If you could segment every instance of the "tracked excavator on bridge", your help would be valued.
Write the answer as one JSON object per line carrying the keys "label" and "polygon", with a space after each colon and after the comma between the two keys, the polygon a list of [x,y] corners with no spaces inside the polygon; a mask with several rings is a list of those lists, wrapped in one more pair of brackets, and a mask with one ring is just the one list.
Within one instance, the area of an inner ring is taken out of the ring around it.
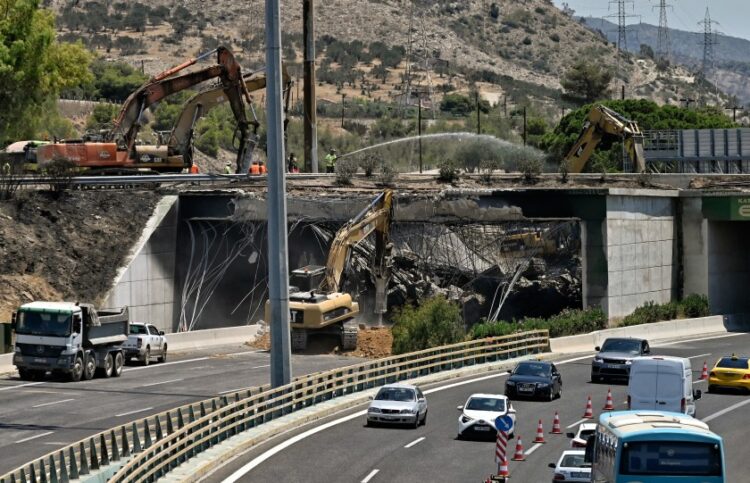
{"label": "tracked excavator on bridge", "polygon": [[643,144],[643,135],[637,123],[624,117],[615,111],[603,105],[595,105],[588,114],[583,126],[581,134],[564,159],[568,164],[569,173],[581,173],[595,149],[605,135],[613,135],[621,137],[635,172],[644,172],[646,168]]}
{"label": "tracked excavator on bridge", "polygon": [[[207,87],[187,100],[176,119],[173,127],[164,144],[152,146],[138,146],[139,152],[159,158],[170,164],[189,166],[193,163],[194,147],[194,129],[197,121],[206,115],[213,108],[226,102],[228,98],[223,85],[219,83]],[[246,91],[250,93],[266,88],[266,73],[263,69],[254,72],[243,74],[243,78]],[[285,100],[285,110],[288,110],[288,106],[291,89],[291,79],[284,65],[282,71]],[[253,147],[256,143],[254,133],[248,140]]]}
{"label": "tracked excavator on bridge", "polygon": [[[137,136],[142,123],[145,110],[168,96],[189,88],[214,77],[220,79],[222,92],[229,101],[238,124],[240,145],[237,161],[237,172],[247,172],[253,144],[250,129],[251,125],[257,130],[258,120],[248,121],[245,104],[251,105],[251,99],[244,82],[240,66],[231,51],[224,47],[218,48],[167,70],[150,79],[128,97],[114,123],[113,129],[107,133],[101,141],[93,141],[82,139],[58,142],[40,146],[36,150],[36,164],[31,169],[38,169],[56,160],[67,160],[73,163],[77,169],[85,171],[90,174],[114,174],[134,172],[145,169],[156,172],[179,172],[186,167],[182,158],[171,159],[154,157],[148,146],[136,145]],[[191,72],[179,74],[183,70],[215,54],[217,58],[216,64]]]}
{"label": "tracked excavator on bridge", "polygon": [[[343,274],[349,262],[352,248],[374,232],[375,236],[375,247],[370,264],[373,275],[376,293],[375,312],[381,314],[387,312],[386,291],[390,275],[392,245],[390,241],[390,231],[393,213],[393,192],[386,189],[355,217],[350,220],[336,233],[329,250],[325,266],[308,266],[293,270],[291,275],[289,301],[292,350],[298,351],[306,349],[309,334],[334,334],[340,337],[342,350],[354,350],[357,345],[358,326],[355,319],[359,312],[359,304],[354,301],[351,294],[340,292]],[[267,300],[265,308],[265,321],[271,321],[270,304]]]}

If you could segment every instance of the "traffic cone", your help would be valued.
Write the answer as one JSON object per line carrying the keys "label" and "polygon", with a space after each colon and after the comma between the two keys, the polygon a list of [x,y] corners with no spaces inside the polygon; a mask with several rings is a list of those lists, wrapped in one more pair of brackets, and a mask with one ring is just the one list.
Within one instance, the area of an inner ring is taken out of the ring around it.
{"label": "traffic cone", "polygon": [[536,436],[533,442],[536,443],[545,443],[544,436],[542,421],[543,420],[539,419],[538,424],[538,426]]}
{"label": "traffic cone", "polygon": [[512,458],[513,461],[525,461],[525,456],[521,438],[520,435],[517,439],[517,443],[515,449],[514,455]]}
{"label": "traffic cone", "polygon": [[615,409],[614,407],[613,396],[612,398],[611,388],[608,388],[608,391],[605,405],[602,409],[606,411],[611,411]]}
{"label": "traffic cone", "polygon": [[585,412],[583,416],[584,419],[589,419],[593,418],[593,410],[591,397],[589,394],[587,401]]}
{"label": "traffic cone", "polygon": [[504,477],[508,477],[509,475],[508,464],[507,460],[504,456],[498,468],[498,476]]}
{"label": "traffic cone", "polygon": [[552,430],[550,434],[562,434],[560,420],[558,412],[556,410],[555,415],[553,421],[553,425]]}
{"label": "traffic cone", "polygon": [[704,359],[704,363],[702,373],[700,377],[700,380],[704,380],[708,379],[709,375],[706,361]]}

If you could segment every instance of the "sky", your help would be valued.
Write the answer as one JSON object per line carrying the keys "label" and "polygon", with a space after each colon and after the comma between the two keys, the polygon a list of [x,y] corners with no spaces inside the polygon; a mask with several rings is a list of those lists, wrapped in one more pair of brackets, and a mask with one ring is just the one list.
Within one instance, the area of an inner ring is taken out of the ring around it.
{"label": "sky", "polygon": [[[690,31],[702,31],[702,26],[697,25],[705,16],[706,8],[709,8],[711,19],[719,23],[713,28],[726,35],[750,39],[750,25],[747,20],[750,16],[750,0],[667,0],[667,4],[673,7],[667,10],[668,26],[676,29]],[[617,3],[610,4],[609,0],[554,0],[555,5],[561,7],[563,3],[567,3],[580,16],[604,17],[613,14],[617,14]],[[626,4],[626,13],[630,15],[640,15],[643,23],[658,25],[659,19],[659,9],[651,8],[660,4],[659,0],[629,0]],[[639,17],[628,18],[628,23],[639,23]],[[610,21],[617,23],[617,17],[613,17]]]}

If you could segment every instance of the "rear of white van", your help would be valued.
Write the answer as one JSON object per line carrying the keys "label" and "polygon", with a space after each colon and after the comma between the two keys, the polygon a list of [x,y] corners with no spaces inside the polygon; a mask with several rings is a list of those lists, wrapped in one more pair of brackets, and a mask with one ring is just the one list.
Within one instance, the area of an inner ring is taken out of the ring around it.
{"label": "rear of white van", "polygon": [[641,409],[679,412],[694,416],[695,412],[695,399],[700,397],[700,390],[693,394],[692,373],[690,359],[665,356],[649,356],[632,359],[628,389],[628,404],[630,409]]}

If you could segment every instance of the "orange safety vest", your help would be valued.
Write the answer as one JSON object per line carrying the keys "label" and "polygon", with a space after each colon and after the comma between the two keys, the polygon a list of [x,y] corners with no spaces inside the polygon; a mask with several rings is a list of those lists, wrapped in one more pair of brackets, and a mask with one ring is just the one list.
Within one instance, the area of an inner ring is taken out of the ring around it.
{"label": "orange safety vest", "polygon": [[197,166],[198,165],[192,164],[189,170],[190,175],[191,174],[199,174],[199,170]]}
{"label": "orange safety vest", "polygon": [[260,168],[260,174],[267,174],[267,169],[264,163],[261,163],[259,164]]}
{"label": "orange safety vest", "polygon": [[257,162],[253,162],[250,167],[250,174],[253,175],[260,175],[260,167],[258,163]]}

